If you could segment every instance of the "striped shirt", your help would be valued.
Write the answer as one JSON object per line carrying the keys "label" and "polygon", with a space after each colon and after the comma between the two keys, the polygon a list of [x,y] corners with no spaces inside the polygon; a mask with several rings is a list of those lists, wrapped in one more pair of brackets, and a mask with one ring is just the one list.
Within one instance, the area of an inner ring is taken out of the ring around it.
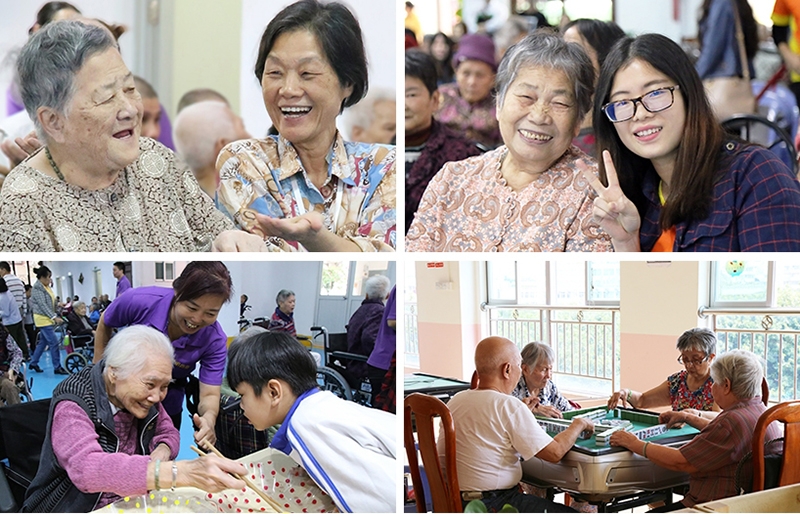
{"label": "striped shirt", "polygon": [[[689,463],[698,470],[690,476],[689,491],[682,502],[690,507],[696,504],[737,495],[735,475],[739,462],[751,449],[754,428],[759,417],[766,409],[759,396],[740,402],[724,410],[691,441],[682,447],[680,451]],[[752,460],[748,460],[742,467],[740,484],[752,484],[753,471]],[[765,442],[780,437],[780,430],[777,423],[772,423],[767,431]]]}
{"label": "striped shirt", "polygon": [[9,273],[2,277],[5,281],[9,291],[13,295],[19,309],[22,317],[24,317],[27,311],[27,303],[25,293],[24,282],[16,276]]}

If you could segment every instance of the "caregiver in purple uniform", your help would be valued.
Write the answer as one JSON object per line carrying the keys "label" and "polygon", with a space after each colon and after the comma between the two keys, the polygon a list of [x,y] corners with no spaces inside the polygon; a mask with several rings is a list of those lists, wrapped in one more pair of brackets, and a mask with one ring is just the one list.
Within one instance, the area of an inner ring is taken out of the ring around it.
{"label": "caregiver in purple uniform", "polygon": [[196,430],[194,439],[198,442],[205,438],[214,443],[216,439],[214,428],[220,405],[220,392],[227,352],[227,337],[217,320],[222,305],[230,300],[232,293],[232,283],[228,269],[220,262],[190,262],[173,284],[173,289],[158,287],[141,287],[128,290],[125,294],[114,300],[103,313],[97,327],[95,341],[95,363],[100,360],[105,347],[112,334],[112,329],[132,325],[145,325],[155,328],[168,336],[175,350],[172,375],[174,380],[162,405],[171,417],[176,427],[180,428],[181,416],[186,380],[199,361],[200,400],[193,420]]}

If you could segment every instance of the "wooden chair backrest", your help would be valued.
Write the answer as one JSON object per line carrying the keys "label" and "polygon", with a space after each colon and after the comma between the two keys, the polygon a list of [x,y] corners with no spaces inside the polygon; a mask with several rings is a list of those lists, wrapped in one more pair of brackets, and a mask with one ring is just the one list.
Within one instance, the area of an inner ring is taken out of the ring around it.
{"label": "wooden chair backrest", "polygon": [[[420,453],[426,473],[432,499],[433,512],[462,512],[462,506],[456,468],[455,428],[449,409],[442,401],[434,397],[419,393],[413,393],[404,399],[404,442],[414,487],[417,512],[421,513],[426,512],[426,503],[412,427],[412,413],[415,419]],[[441,466],[437,451],[434,419],[437,415],[440,419],[444,434],[445,456],[445,470]]]}
{"label": "wooden chair backrest", "polygon": [[753,475],[753,491],[759,491],[764,490],[765,469],[764,457],[765,453],[764,440],[767,428],[774,420],[784,423],[784,435],[783,462],[778,486],[800,483],[800,401],[781,403],[770,408],[761,415],[756,425],[752,441]]}

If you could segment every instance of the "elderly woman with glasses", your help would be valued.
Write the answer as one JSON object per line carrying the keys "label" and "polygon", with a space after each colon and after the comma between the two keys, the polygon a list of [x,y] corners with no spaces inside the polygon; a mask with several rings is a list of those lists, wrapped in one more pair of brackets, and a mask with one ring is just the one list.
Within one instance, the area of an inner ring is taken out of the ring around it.
{"label": "elderly woman with glasses", "polygon": [[669,406],[675,411],[687,410],[699,417],[713,418],[715,414],[707,411],[719,411],[719,407],[715,402],[711,393],[712,379],[710,369],[715,356],[717,340],[715,335],[711,330],[704,328],[694,328],[684,332],[679,338],[676,346],[681,355],[677,359],[686,369],[671,375],[661,384],[646,392],[640,392],[629,389],[622,389],[614,393],[610,398],[607,405],[609,409],[615,408],[620,404],[638,409],[648,409]]}
{"label": "elderly woman with glasses", "polygon": [[615,251],[800,251],[800,185],[786,165],[771,151],[727,135],[713,113],[696,70],[683,49],[669,38],[654,33],[618,41],[602,67],[596,93],[593,125],[597,136],[597,149],[604,155],[600,163],[601,181],[589,172],[587,178],[599,195],[594,204],[594,217],[611,237]]}
{"label": "elderly woman with glasses", "polygon": [[[639,440],[629,432],[619,431],[610,437],[610,445],[624,447],[667,469],[684,472],[690,475],[688,492],[681,502],[655,510],[661,512],[676,510],[697,504],[740,494],[736,482],[737,469],[742,460],[751,449],[754,428],[759,418],[766,410],[760,395],[764,372],[761,361],[752,353],[742,350],[733,350],[718,357],[711,365],[711,374],[713,378],[712,395],[722,412],[711,421],[698,418],[685,412],[670,412],[662,414],[662,421],[686,421],[701,430],[700,434],[679,449]],[[753,469],[751,458],[741,464],[739,483],[751,484]],[[769,441],[780,437],[780,429],[776,422],[768,427],[765,440]]]}
{"label": "elderly woman with glasses", "polygon": [[262,249],[265,243],[258,237],[238,230],[200,189],[191,171],[180,164],[171,151],[152,139],[141,137],[143,110],[142,99],[110,30],[78,21],[60,21],[51,23],[33,35],[22,50],[17,65],[21,94],[27,111],[44,146],[18,165],[5,180],[0,197],[0,251],[94,251],[101,252],[210,250],[215,239],[226,231],[228,250],[233,239],[236,249]]}
{"label": "elderly woman with glasses", "polygon": [[607,251],[611,249],[609,237],[592,220],[593,192],[577,166],[578,160],[587,160],[593,169],[594,161],[570,143],[579,132],[582,118],[590,110],[594,79],[592,63],[580,46],[566,41],[552,33],[538,30],[512,47],[503,58],[497,74],[497,117],[504,145],[483,155],[445,164],[428,185],[406,238],[406,250],[411,251]]}

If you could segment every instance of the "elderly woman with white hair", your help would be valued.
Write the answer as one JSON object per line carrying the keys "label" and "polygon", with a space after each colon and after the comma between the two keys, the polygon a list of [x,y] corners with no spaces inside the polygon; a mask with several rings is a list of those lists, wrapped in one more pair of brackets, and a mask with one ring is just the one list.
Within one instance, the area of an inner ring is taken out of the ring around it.
{"label": "elderly woman with white hair", "polygon": [[[761,399],[761,386],[764,375],[762,364],[758,357],[749,351],[733,350],[717,357],[711,365],[711,374],[713,378],[712,395],[722,412],[711,421],[701,419],[684,411],[663,413],[661,421],[670,423],[700,421],[701,433],[680,449],[639,440],[631,433],[624,431],[615,432],[609,441],[612,446],[622,446],[666,469],[684,472],[690,474],[689,491],[682,501],[655,511],[665,512],[739,494],[736,485],[736,472],[741,460],[751,449],[754,429],[759,417],[767,410]],[[743,462],[740,474],[740,483],[752,484],[752,460]],[[780,429],[776,422],[769,426],[765,437],[767,441],[780,437]]]}
{"label": "elderly woman with white hair", "polygon": [[406,250],[411,251],[484,251],[612,251],[610,239],[592,219],[593,200],[596,195],[580,172],[577,163],[583,159],[596,172],[596,163],[570,143],[580,130],[581,120],[591,107],[594,79],[592,63],[580,47],[548,32],[538,31],[528,36],[509,50],[501,62],[497,75],[497,118],[504,145],[490,152],[461,161],[445,164],[428,185],[406,238]]}
{"label": "elderly woman with white hair", "polygon": [[550,346],[541,342],[532,342],[523,347],[521,354],[521,379],[511,395],[519,398],[529,406],[535,415],[557,418],[563,418],[562,412],[573,410],[568,400],[561,394],[552,380],[552,371],[555,358],[554,352]]}
{"label": "elderly woman with white hair", "polygon": [[151,327],[135,325],[120,331],[111,341],[99,363],[91,365],[60,383],[53,392],[46,436],[37,473],[26,493],[24,510],[28,512],[88,512],[114,502],[122,496],[143,495],[149,491],[178,486],[193,486],[210,492],[243,487],[245,483],[227,474],[247,472],[242,465],[213,455],[189,461],[175,461],[179,449],[180,435],[161,404],[172,376],[173,348],[166,336]]}
{"label": "elderly woman with white hair", "polygon": [[26,159],[9,174],[0,195],[0,230],[3,234],[0,251],[188,251],[209,250],[217,238],[221,236],[219,248],[260,250],[265,246],[261,238],[234,229],[232,222],[214,208],[212,201],[202,192],[190,171],[179,165],[171,151],[150,138],[141,138],[143,105],[132,74],[123,61],[114,38],[108,30],[78,21],[60,21],[48,25],[31,37],[21,52],[17,64],[21,94],[27,111],[44,146]]}
{"label": "elderly woman with white hair", "polygon": [[607,404],[608,409],[616,408],[619,404],[628,405],[637,409],[650,409],[669,406],[675,411],[686,410],[697,416],[713,419],[720,408],[714,401],[711,391],[713,380],[710,369],[716,353],[717,339],[713,331],[699,327],[685,331],[678,339],[676,347],[680,354],[677,360],[685,369],[669,376],[664,382],[645,392],[640,392],[630,389],[621,389],[612,395]]}
{"label": "elderly woman with white hair", "polygon": [[[374,348],[375,342],[381,323],[385,307],[385,300],[391,288],[391,283],[388,277],[381,275],[373,275],[366,280],[364,284],[365,297],[358,309],[352,315],[347,325],[347,351],[368,357]],[[367,363],[348,359],[345,363],[348,378],[352,384],[357,380],[367,376]]]}
{"label": "elderly woman with white hair", "polygon": [[275,331],[286,332],[295,337],[297,336],[293,315],[296,303],[296,296],[293,291],[286,289],[281,289],[276,296],[276,308],[272,315],[268,326],[270,331]]}

